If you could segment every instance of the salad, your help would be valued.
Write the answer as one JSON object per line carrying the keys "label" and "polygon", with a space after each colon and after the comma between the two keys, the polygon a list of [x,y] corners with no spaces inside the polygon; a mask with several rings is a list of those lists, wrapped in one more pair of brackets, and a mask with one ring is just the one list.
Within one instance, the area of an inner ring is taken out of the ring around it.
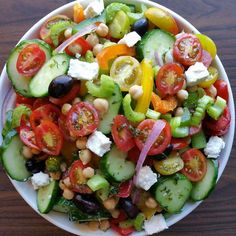
{"label": "salad", "polygon": [[167,228],[166,219],[173,214],[179,213],[187,201],[200,201],[208,197],[216,185],[218,173],[218,164],[217,159],[225,145],[224,136],[229,130],[231,118],[228,103],[229,97],[227,83],[219,78],[219,73],[213,62],[217,51],[215,43],[207,35],[182,32],[173,16],[159,8],[113,2],[105,7],[102,0],[93,0],[88,5],[76,1],[73,7],[73,16],[59,15],[53,16],[42,24],[38,39],[22,40],[12,51],[7,62],[7,74],[16,93],[15,107],[7,112],[5,125],[2,131],[1,162],[6,172],[14,181],[30,181],[37,194],[37,203],[38,211],[43,214],[55,211],[67,214],[70,221],[75,221],[87,225],[92,230],[112,230],[120,235],[129,235],[136,231],[145,230],[146,235],[157,233]]}

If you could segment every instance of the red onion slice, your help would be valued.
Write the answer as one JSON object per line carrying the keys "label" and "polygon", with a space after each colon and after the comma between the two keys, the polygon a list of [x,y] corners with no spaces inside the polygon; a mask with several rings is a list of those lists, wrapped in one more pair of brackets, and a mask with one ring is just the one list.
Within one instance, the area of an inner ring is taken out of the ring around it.
{"label": "red onion slice", "polygon": [[158,66],[162,67],[164,64],[163,60],[160,55],[158,51],[157,50],[154,54],[155,58],[155,60]]}

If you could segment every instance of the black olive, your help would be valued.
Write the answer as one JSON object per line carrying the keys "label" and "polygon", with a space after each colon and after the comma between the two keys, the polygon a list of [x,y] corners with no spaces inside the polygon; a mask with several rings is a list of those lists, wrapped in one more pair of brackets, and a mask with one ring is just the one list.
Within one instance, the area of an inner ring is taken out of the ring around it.
{"label": "black olive", "polygon": [[154,156],[152,156],[152,158],[158,160],[162,160],[169,156],[170,154],[173,150],[173,146],[174,145],[170,144],[168,146],[164,151],[164,152]]}
{"label": "black olive", "polygon": [[133,204],[131,199],[129,198],[121,198],[119,202],[119,203],[121,207],[126,213],[129,217],[129,218],[133,219],[134,218],[139,214],[139,210],[136,205]]}
{"label": "black olive", "polygon": [[38,162],[34,159],[29,159],[31,160],[27,160],[25,164],[26,168],[28,171],[33,173],[34,174],[45,170],[45,162],[43,161]]}
{"label": "black olive", "polygon": [[96,199],[93,196],[89,195],[79,195],[79,194],[74,198],[74,202],[75,204],[78,208],[86,213],[96,213],[99,209],[100,211],[100,205]]}
{"label": "black olive", "polygon": [[140,36],[142,36],[148,31],[149,23],[148,25],[148,20],[145,18],[141,18],[132,25],[132,31],[136,31]]}
{"label": "black olive", "polygon": [[49,86],[49,87],[48,91],[50,96],[55,98],[59,98],[64,96],[72,89],[73,83],[74,80],[69,76],[65,75],[61,75],[52,80]]}

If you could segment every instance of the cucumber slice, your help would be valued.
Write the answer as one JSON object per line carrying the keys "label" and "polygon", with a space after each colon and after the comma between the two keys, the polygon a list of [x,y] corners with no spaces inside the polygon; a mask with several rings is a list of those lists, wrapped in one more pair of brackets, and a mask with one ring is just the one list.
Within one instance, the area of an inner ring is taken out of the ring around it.
{"label": "cucumber slice", "polygon": [[212,160],[207,159],[207,171],[205,177],[200,181],[194,185],[192,190],[191,193],[191,199],[195,201],[198,201],[206,199],[213,190],[216,184],[217,179],[218,175],[218,167],[217,163]]}
{"label": "cucumber slice", "polygon": [[106,154],[101,160],[100,165],[102,172],[108,179],[118,182],[123,182],[129,179],[134,175],[135,171],[135,167],[133,163],[129,161],[126,161],[126,156],[127,154],[117,149],[114,145],[111,149],[111,151]]}
{"label": "cucumber slice", "polygon": [[33,40],[25,40],[23,41],[13,49],[8,59],[6,66],[8,76],[11,81],[14,88],[17,92],[26,97],[31,97],[31,94],[29,88],[29,84],[31,80],[27,77],[25,77],[22,75],[18,73],[16,66],[17,60],[19,55],[23,48],[30,44],[36,44],[45,52],[46,56],[46,61],[48,61],[51,57],[51,50],[50,46],[43,41],[41,40],[35,39]]}
{"label": "cucumber slice", "polygon": [[59,186],[58,181],[52,180],[49,185],[42,187],[38,190],[37,195],[37,205],[39,212],[45,214],[52,210],[54,205],[56,202],[58,194],[59,188]]}
{"label": "cucumber slice", "polygon": [[29,85],[30,92],[33,97],[42,97],[47,95],[48,93],[48,88],[51,81],[58,76],[65,74],[68,70],[70,57],[66,54],[58,54],[54,56],[40,69],[40,70],[33,78],[31,81]]}
{"label": "cucumber slice", "polygon": [[163,55],[172,48],[175,41],[175,37],[169,33],[163,30],[158,29],[154,29],[152,30],[147,32],[142,38],[142,39],[138,44],[136,50],[138,59],[141,60],[144,58],[150,59],[154,65],[155,63],[155,52],[158,52],[160,57],[163,58]]}
{"label": "cucumber slice", "polygon": [[22,154],[21,153],[22,147],[23,149],[23,144],[20,139],[15,130],[11,130],[5,137],[1,148],[1,158],[3,166],[7,173],[12,179],[23,182],[27,180],[31,175],[31,173],[27,171],[26,167],[25,166],[25,160]]}
{"label": "cucumber slice", "polygon": [[76,209],[77,209],[77,208],[73,202],[73,201],[65,199],[66,198],[63,197],[59,198],[59,199],[53,207],[53,210],[58,212],[65,213],[69,213],[71,210]]}
{"label": "cucumber slice", "polygon": [[98,130],[105,134],[109,134],[111,132],[111,128],[114,117],[118,114],[122,101],[122,94],[118,85],[119,84],[115,84],[115,87],[112,96],[107,99],[109,103],[109,112],[108,112],[101,118]]}
{"label": "cucumber slice", "polygon": [[153,188],[154,195],[156,200],[162,207],[166,212],[171,213],[176,213],[180,212],[180,211],[189,197],[192,189],[192,185],[191,183],[184,175],[180,174],[175,174],[175,175],[161,179]]}

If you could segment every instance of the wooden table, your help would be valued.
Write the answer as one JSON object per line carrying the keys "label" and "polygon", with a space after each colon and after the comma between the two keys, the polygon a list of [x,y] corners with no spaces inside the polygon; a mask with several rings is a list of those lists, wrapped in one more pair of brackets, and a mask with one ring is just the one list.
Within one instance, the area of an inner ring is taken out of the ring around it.
{"label": "wooden table", "polygon": [[[218,47],[218,54],[222,60],[232,85],[234,93],[236,92],[236,22],[236,5],[235,0],[226,0],[222,1],[208,0],[159,0],[158,2],[172,9],[183,16],[197,27],[202,32],[208,35],[214,39]],[[213,194],[199,207],[190,215],[167,231],[161,234],[164,236],[178,236],[182,235],[189,236],[226,236],[236,236],[236,230],[236,147],[234,146],[230,159],[222,177]],[[35,213],[23,200],[13,187],[6,175],[1,168],[0,173],[0,236],[19,236],[23,234],[25,236],[69,236],[70,234],[54,226]],[[0,0],[0,68],[2,69],[9,53],[16,43],[27,30],[42,17],[54,9],[70,1],[68,0],[40,0],[36,1],[28,0]]]}

